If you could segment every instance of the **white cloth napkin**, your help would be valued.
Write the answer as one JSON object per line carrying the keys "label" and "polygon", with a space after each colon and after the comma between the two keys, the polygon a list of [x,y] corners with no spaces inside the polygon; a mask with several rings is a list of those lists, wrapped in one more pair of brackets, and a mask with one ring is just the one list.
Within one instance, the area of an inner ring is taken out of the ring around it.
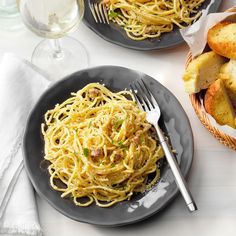
{"label": "white cloth napkin", "polygon": [[44,90],[48,87],[49,83],[38,69],[29,63],[16,57],[11,54],[5,54],[0,64],[0,151],[0,234],[9,235],[42,235],[42,231],[39,222],[33,189],[26,175],[23,165],[23,159],[21,147],[23,134],[28,115],[31,109]]}

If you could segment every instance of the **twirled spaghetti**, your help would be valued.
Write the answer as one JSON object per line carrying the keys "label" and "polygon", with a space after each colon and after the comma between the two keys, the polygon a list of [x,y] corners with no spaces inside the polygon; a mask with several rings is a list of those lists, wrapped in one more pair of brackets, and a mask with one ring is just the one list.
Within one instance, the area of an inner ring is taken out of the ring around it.
{"label": "twirled spaghetti", "polygon": [[142,40],[148,38],[154,38],[158,37],[163,33],[172,31],[175,24],[180,28],[187,26],[185,25],[190,25],[193,21],[199,17],[201,13],[198,9],[199,7],[205,0],[101,0],[108,5],[109,9],[109,18],[124,28],[129,38],[136,40]]}
{"label": "twirled spaghetti", "polygon": [[[136,105],[132,93],[128,91],[123,91],[116,93],[110,91],[102,85],[92,82],[76,93],[72,93],[72,97],[60,104],[57,104],[54,109],[48,111],[45,115],[45,123],[41,125],[45,143],[45,154],[44,158],[50,162],[48,169],[50,174],[50,183],[53,189],[63,192],[61,196],[72,196],[75,204],[81,206],[87,206],[95,201],[98,206],[104,207],[108,207],[118,202],[128,199],[136,192],[140,192],[144,191],[154,184],[160,178],[160,171],[157,165],[157,161],[164,156],[161,147],[157,143],[150,135],[150,131],[151,125],[146,122],[146,113],[140,110]],[[153,179],[148,179],[150,173],[152,173]],[[125,97],[129,96],[131,100]]]}

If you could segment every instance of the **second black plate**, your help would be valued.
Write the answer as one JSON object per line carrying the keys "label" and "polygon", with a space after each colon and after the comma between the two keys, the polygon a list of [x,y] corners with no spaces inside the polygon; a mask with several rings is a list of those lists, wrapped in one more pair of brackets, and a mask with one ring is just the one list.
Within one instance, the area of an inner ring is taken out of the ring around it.
{"label": "second black plate", "polygon": [[[108,24],[104,24],[96,23],[93,17],[89,7],[89,0],[85,0],[85,9],[84,20],[83,18],[84,23],[98,35],[104,39],[112,43],[128,48],[138,50],[157,50],[169,48],[173,47],[180,44],[184,42],[184,41],[177,27],[171,32],[162,34],[161,37],[153,39],[148,39],[140,41],[131,40],[126,34],[122,27],[121,27],[116,24],[112,23]],[[212,13],[217,11],[220,5],[222,0],[216,0],[211,6],[208,13]],[[199,9],[201,10],[207,8],[211,1],[210,0],[206,0]]]}

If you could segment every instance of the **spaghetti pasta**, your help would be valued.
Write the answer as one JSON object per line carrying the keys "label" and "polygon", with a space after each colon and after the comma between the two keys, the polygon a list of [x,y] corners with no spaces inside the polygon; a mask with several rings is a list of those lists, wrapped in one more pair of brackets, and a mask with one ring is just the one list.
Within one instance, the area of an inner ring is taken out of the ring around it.
{"label": "spaghetti pasta", "polygon": [[[130,198],[136,192],[142,192],[151,187],[160,177],[160,171],[157,164],[158,160],[164,156],[162,149],[150,135],[150,131],[151,125],[146,122],[146,113],[142,111],[137,107],[132,93],[128,91],[112,92],[102,85],[97,83],[91,83],[72,95],[72,96],[62,103],[57,105],[45,114],[45,121],[42,125],[42,132],[45,143],[45,154],[44,158],[50,162],[48,169],[50,174],[50,183],[53,189],[62,192],[61,197],[72,196],[74,203],[79,206],[87,206],[91,204],[95,201],[98,206],[103,207],[109,207],[116,203]],[[152,172],[152,177],[150,181],[149,177]]]}
{"label": "spaghetti pasta", "polygon": [[201,15],[201,12],[197,10],[205,0],[101,0],[108,5],[109,9],[109,19],[123,27],[127,34],[130,39],[137,40],[142,40],[148,38],[154,38],[159,37],[163,33],[172,31],[175,25],[179,27],[179,28],[183,28],[187,25],[189,25]]}

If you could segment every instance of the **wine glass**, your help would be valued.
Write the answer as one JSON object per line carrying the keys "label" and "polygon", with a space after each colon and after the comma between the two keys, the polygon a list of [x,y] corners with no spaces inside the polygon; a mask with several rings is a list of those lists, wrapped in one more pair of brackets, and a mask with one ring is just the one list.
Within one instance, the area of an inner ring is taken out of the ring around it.
{"label": "wine glass", "polygon": [[88,56],[85,47],[75,39],[70,37],[62,37],[71,32],[76,30],[84,14],[84,0],[20,0],[19,8],[23,21],[28,28],[36,34],[47,39],[43,40],[35,49],[32,55],[31,62],[48,73],[50,80],[57,80],[65,76],[88,66]]}

